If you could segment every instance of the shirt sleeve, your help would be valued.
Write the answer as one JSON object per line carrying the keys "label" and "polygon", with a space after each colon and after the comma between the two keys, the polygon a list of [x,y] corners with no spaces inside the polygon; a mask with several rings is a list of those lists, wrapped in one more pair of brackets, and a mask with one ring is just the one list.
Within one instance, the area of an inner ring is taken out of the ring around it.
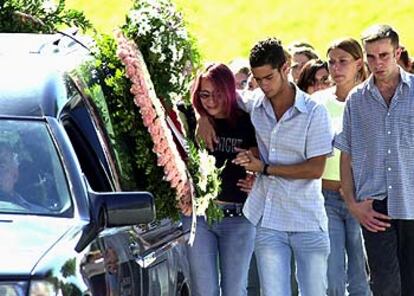
{"label": "shirt sleeve", "polygon": [[247,119],[247,144],[249,148],[253,147],[257,147],[258,145],[256,139],[255,129],[251,121],[249,116]]}
{"label": "shirt sleeve", "polygon": [[344,112],[343,117],[342,131],[335,136],[334,145],[338,150],[345,152],[349,154],[350,154],[351,150],[351,126],[350,105],[350,100],[347,100],[347,101]]}
{"label": "shirt sleeve", "polygon": [[333,143],[334,133],[330,118],[327,111],[325,106],[321,105],[317,105],[313,113],[309,126],[307,135],[306,148],[306,157],[307,159],[323,155],[332,154],[333,150]]}
{"label": "shirt sleeve", "polygon": [[236,97],[239,108],[246,112],[250,113],[253,108],[253,106],[255,99],[254,91],[242,90],[244,91],[237,91],[237,93]]}

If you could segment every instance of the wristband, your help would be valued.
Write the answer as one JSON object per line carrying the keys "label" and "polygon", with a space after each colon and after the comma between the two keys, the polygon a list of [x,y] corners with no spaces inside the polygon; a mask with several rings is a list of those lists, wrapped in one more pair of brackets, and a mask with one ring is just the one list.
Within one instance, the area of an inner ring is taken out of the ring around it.
{"label": "wristband", "polygon": [[267,170],[269,166],[268,164],[264,164],[264,165],[263,169],[262,174],[267,176],[268,174]]}

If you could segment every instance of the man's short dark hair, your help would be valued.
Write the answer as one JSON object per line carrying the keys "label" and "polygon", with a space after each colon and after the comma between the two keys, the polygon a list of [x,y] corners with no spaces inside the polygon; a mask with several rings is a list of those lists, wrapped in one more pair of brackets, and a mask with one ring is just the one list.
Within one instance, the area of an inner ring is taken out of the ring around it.
{"label": "man's short dark hair", "polygon": [[398,34],[391,26],[387,25],[375,25],[370,27],[363,32],[361,40],[364,45],[367,43],[373,42],[384,39],[390,39],[391,43],[395,49],[399,47],[399,38]]}
{"label": "man's short dark hair", "polygon": [[264,40],[263,40],[256,43],[251,50],[249,60],[251,68],[260,67],[266,65],[271,65],[273,69],[278,69],[279,71],[284,64],[285,64],[286,60],[284,50],[281,44],[281,41],[276,38],[269,38]]}

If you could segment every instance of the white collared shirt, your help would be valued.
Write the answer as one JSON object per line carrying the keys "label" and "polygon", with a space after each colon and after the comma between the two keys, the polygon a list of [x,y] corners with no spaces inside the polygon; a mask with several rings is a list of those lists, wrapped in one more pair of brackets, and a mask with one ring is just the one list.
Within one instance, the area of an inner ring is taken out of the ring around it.
{"label": "white collared shirt", "polygon": [[[296,88],[296,92],[294,105],[277,121],[271,103],[260,89],[248,93],[244,93],[239,102],[240,107],[250,113],[251,119],[255,129],[261,160],[270,165],[290,165],[302,163],[311,158],[323,155],[331,154],[333,149],[332,144],[334,134],[326,108],[312,100],[309,95]],[[295,179],[272,176],[259,175],[246,202],[243,212],[248,219],[255,225],[262,219],[261,226],[280,231],[312,231],[327,230],[327,218],[324,206],[324,200],[321,190],[321,179]]]}

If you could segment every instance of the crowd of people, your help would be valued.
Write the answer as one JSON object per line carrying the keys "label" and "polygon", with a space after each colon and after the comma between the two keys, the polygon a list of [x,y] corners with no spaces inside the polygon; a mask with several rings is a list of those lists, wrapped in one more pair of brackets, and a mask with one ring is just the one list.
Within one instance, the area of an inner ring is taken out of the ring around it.
{"label": "crowd of people", "polygon": [[[312,46],[303,42],[296,42],[285,49],[276,37],[259,41],[251,49],[248,63],[238,59],[229,64],[211,63],[199,74],[192,88],[192,102],[197,115],[197,135],[210,149],[222,171],[222,190],[216,201],[225,218],[210,225],[202,217],[198,217],[195,241],[188,251],[193,295],[213,296],[244,295],[294,295],[298,293],[303,296],[414,295],[414,170],[414,85],[413,62],[405,48],[401,46],[397,32],[389,25],[375,25],[363,32],[361,43],[351,37],[333,41],[323,57],[319,57]],[[183,217],[184,227],[190,227],[190,217]],[[258,285],[254,279],[256,272],[260,280]]]}

